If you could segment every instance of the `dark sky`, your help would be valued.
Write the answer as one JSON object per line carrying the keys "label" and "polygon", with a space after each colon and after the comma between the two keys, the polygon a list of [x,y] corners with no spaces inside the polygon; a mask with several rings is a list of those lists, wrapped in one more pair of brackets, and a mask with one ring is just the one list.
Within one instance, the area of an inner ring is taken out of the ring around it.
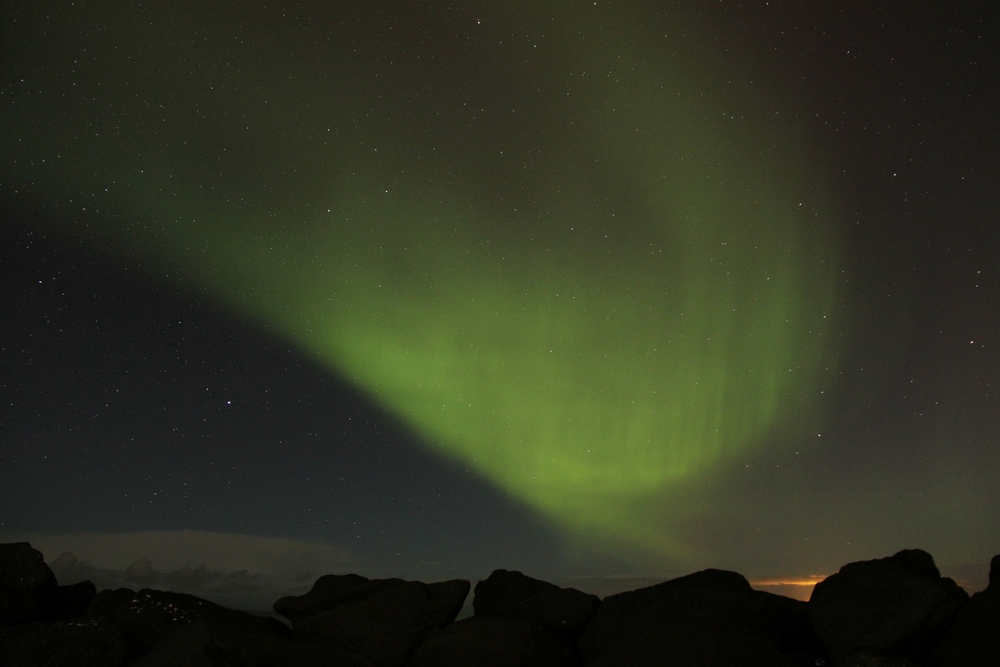
{"label": "dark sky", "polygon": [[201,562],[216,574],[191,574],[191,587],[217,585],[234,570],[288,579],[337,568],[372,576],[479,577],[499,566],[549,578],[670,576],[705,567],[729,567],[758,580],[791,581],[906,548],[928,549],[943,569],[975,589],[1000,546],[1000,353],[1000,25],[990,4],[733,2],[469,3],[156,2],[4,3],[0,31],[0,538],[31,538],[51,560],[67,550],[108,581],[144,555],[176,586]]}

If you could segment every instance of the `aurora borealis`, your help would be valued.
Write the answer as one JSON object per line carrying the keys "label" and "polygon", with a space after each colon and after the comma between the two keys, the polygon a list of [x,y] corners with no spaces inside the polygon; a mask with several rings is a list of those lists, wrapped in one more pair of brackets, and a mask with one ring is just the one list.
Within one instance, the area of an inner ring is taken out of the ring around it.
{"label": "aurora borealis", "polygon": [[[878,270],[895,271],[893,259],[861,262],[874,233],[855,229],[867,195],[852,200],[844,174],[812,114],[816,93],[794,90],[766,50],[768,27],[735,41],[730,15],[697,4],[611,3],[396,4],[280,3],[250,8],[222,3],[111,2],[60,7],[16,2],[4,11],[5,54],[2,181],[7,212],[34,230],[131,269],[260,330],[345,385],[408,433],[398,448],[418,448],[442,466],[464,469],[542,523],[574,564],[593,553],[644,573],[692,566],[713,549],[691,529],[716,517],[721,535],[752,507],[785,516],[781,530],[829,519],[837,502],[810,514],[796,495],[827,486],[808,471],[830,469],[828,442],[854,443],[863,437],[850,403],[879,390],[847,379],[874,354],[887,353],[882,381],[891,383],[908,361],[891,362],[892,331],[920,308],[887,315],[865,295],[882,290]],[[724,480],[801,454],[813,461],[774,485],[759,476],[752,491]],[[871,342],[871,313],[887,321],[884,342]],[[756,554],[750,560],[767,575],[786,567]],[[746,4],[733,15],[748,21],[772,11]],[[11,531],[52,530],[6,516]],[[214,518],[213,530],[244,531]],[[922,254],[904,249],[900,266]]]}

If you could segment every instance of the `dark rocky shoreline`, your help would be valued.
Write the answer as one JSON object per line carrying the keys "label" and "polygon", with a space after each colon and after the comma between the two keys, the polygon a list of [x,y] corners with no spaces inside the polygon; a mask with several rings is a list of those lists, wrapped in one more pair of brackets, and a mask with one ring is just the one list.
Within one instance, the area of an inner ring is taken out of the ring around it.
{"label": "dark rocky shoreline", "polygon": [[740,573],[709,569],[644,588],[601,598],[506,570],[497,570],[475,587],[472,617],[456,620],[472,586],[465,580],[426,583],[396,579],[371,580],[354,574],[321,576],[308,594],[276,600],[273,610],[291,622],[291,628],[275,619],[230,609],[191,595],[148,589],[98,590],[89,582],[60,587],[41,554],[27,543],[0,544],[0,665],[7,667],[222,667],[638,667],[667,665],[681,667],[1000,667],[1000,555],[992,558],[989,588],[971,597],[952,580],[941,576],[930,554],[907,549],[887,558],[851,563],[816,586],[808,603],[753,589]]}

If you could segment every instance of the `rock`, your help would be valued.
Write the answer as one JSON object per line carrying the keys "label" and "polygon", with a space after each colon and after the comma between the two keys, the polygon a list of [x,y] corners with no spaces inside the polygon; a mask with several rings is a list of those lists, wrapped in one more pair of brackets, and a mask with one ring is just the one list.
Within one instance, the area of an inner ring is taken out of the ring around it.
{"label": "rock", "polygon": [[794,658],[803,664],[813,665],[816,659],[826,652],[813,631],[806,602],[763,591],[755,591],[751,593],[751,608],[756,609],[757,619],[756,626],[761,635],[767,638],[770,644],[786,655]]}
{"label": "rock", "polygon": [[930,648],[968,597],[952,580],[942,578],[930,554],[919,550],[905,550],[887,558],[848,564],[816,586],[809,602],[810,617],[814,629],[833,660],[841,660],[853,653],[875,656],[902,657],[924,662]]}
{"label": "rock", "polygon": [[34,549],[26,542],[0,544],[0,627],[22,623],[28,623],[44,619],[50,611],[57,583],[53,573],[45,563],[41,552]]}
{"label": "rock", "polygon": [[426,584],[429,601],[428,616],[432,625],[436,628],[442,628],[455,621],[462,608],[470,590],[470,582],[466,580],[449,580],[445,581]]}
{"label": "rock", "polygon": [[858,654],[854,654],[836,663],[836,667],[920,667],[916,663],[902,658],[892,657],[875,657]]}
{"label": "rock", "polygon": [[87,610],[86,615],[90,617],[105,617],[109,619],[113,618],[119,611],[127,607],[136,594],[134,590],[126,588],[120,588],[115,590],[107,589],[100,591],[91,603]]}
{"label": "rock", "polygon": [[543,627],[523,619],[476,616],[453,623],[442,631],[434,634],[416,651],[406,666],[414,667],[572,667],[578,663],[567,645]]}
{"label": "rock", "polygon": [[525,620],[544,627],[557,634],[575,639],[594,615],[600,605],[600,598],[574,589],[562,588],[547,582],[528,577],[519,572],[499,569],[476,585],[473,605],[476,616]]}
{"label": "rock", "polygon": [[0,545],[0,608],[9,625],[0,627],[0,666],[142,667],[447,667],[456,666],[637,667],[672,664],[694,667],[803,667],[823,664],[847,667],[997,667],[1000,663],[1000,555],[991,561],[990,586],[970,599],[953,580],[941,577],[929,553],[911,549],[888,558],[849,564],[817,586],[809,604],[752,589],[742,574],[710,569],[605,599],[500,569],[477,585],[474,618],[454,622],[470,589],[468,581],[455,580],[431,584],[394,579],[371,580],[355,575],[320,577],[307,595],[283,598],[274,607],[293,622],[294,632],[274,619],[239,612],[190,595],[146,589],[137,592],[126,588],[97,592],[91,581],[60,587],[38,552],[25,543]]}
{"label": "rock", "polygon": [[736,572],[714,569],[707,569],[674,579],[659,585],[660,587],[676,589],[683,588],[737,594],[751,594],[754,590],[744,576]]}
{"label": "rock", "polygon": [[147,589],[133,593],[128,589],[119,589],[115,591],[102,591],[87,610],[90,615],[105,616],[121,629],[125,638],[127,652],[126,659],[133,660],[144,655],[183,626],[198,620],[209,620],[219,625],[231,628],[233,632],[241,632],[289,639],[292,631],[275,619],[258,617],[248,613],[229,609],[191,595]]}
{"label": "rock", "polygon": [[935,655],[937,663],[940,667],[995,667],[1000,664],[1000,554],[992,559],[988,589],[973,595],[969,602],[960,610],[938,647]]}
{"label": "rock", "polygon": [[62,620],[86,616],[89,607],[97,596],[96,586],[90,581],[86,581],[66,586],[59,586],[55,589],[55,593],[50,614],[54,620]]}
{"label": "rock", "polygon": [[120,667],[125,664],[126,652],[122,631],[105,619],[84,618],[65,621],[21,625],[0,629],[0,665],[23,667]]}
{"label": "rock", "polygon": [[676,664],[694,667],[790,667],[795,664],[777,649],[780,631],[775,625],[778,612],[769,598],[756,596],[743,575],[717,570],[707,570],[650,587],[607,597],[579,639],[578,648],[585,665],[645,667]]}
{"label": "rock", "polygon": [[452,581],[433,584],[389,580],[394,584],[367,587],[368,596],[360,597],[353,595],[334,595],[327,599],[346,600],[333,607],[308,616],[294,623],[294,638],[299,641],[329,646],[365,656],[379,667],[401,667],[412,652],[435,630],[443,628],[456,619],[471,585],[466,581]]}
{"label": "rock", "polygon": [[267,633],[250,632],[246,629],[213,620],[199,619],[186,625],[158,644],[146,655],[134,663],[132,667],[290,667],[372,667],[372,663],[363,657],[329,647],[308,645],[276,637]]}
{"label": "rock", "polygon": [[325,575],[317,579],[309,593],[301,596],[289,596],[281,598],[274,603],[273,608],[275,612],[287,618],[294,624],[307,617],[343,604],[361,600],[382,590],[403,583],[401,579],[372,580],[353,574],[346,575]]}

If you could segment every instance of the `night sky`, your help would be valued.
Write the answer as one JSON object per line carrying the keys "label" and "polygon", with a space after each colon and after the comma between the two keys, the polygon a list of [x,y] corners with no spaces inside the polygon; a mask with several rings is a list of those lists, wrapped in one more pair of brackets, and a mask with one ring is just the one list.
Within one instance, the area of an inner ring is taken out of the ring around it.
{"label": "night sky", "polygon": [[1000,549],[1000,22],[991,4],[727,2],[152,2],[5,2],[0,18],[0,541],[30,539],[65,583],[88,576],[102,585],[157,585],[247,606],[331,571],[422,579],[479,578],[500,567],[601,592],[709,567],[739,570],[759,585],[802,597],[805,584],[850,562],[920,547],[971,591],[985,586],[987,563]]}

